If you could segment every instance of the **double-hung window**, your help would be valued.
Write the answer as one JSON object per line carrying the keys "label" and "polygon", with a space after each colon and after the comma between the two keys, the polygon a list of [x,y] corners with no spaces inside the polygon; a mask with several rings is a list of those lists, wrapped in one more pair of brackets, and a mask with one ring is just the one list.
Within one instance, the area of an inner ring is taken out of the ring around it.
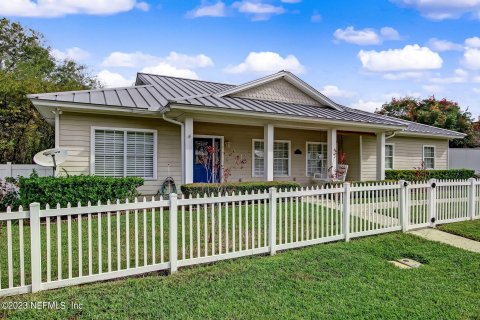
{"label": "double-hung window", "polygon": [[435,147],[433,146],[423,146],[423,160],[424,168],[427,169],[435,169]]}
{"label": "double-hung window", "polygon": [[255,177],[263,177],[264,175],[264,144],[263,140],[253,140],[253,166],[252,170],[254,178]]}
{"label": "double-hung window", "polygon": [[394,145],[392,144],[385,144],[385,169],[394,169]]}
{"label": "double-hung window", "polygon": [[92,160],[93,170],[94,175],[103,176],[121,177],[132,176],[155,179],[156,174],[155,166],[156,138],[156,133],[152,130],[116,129],[100,129],[94,128],[92,131],[93,135]]}
{"label": "double-hung window", "polygon": [[[290,141],[274,141],[273,160],[273,172],[276,177],[286,176],[290,176]],[[264,172],[265,162],[264,141],[259,139],[254,139],[252,143],[252,173],[254,177],[264,177]]]}
{"label": "double-hung window", "polygon": [[307,142],[307,151],[306,158],[307,176],[310,177],[317,173],[326,173],[327,167],[327,143],[311,142]]}

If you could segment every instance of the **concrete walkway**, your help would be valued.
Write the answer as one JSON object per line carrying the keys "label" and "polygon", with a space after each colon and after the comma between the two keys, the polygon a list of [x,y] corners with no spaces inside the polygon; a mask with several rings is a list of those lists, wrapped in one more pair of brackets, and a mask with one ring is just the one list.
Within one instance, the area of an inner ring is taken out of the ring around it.
{"label": "concrete walkway", "polygon": [[419,236],[428,240],[435,241],[443,243],[459,248],[469,251],[480,253],[480,242],[469,239],[438,230],[438,229],[429,228],[420,229],[408,232],[408,233]]}

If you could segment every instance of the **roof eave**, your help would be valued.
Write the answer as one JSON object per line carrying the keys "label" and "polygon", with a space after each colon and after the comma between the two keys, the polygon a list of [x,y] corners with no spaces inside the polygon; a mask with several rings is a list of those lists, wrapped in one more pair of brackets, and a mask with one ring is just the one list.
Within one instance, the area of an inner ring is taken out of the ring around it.
{"label": "roof eave", "polygon": [[73,111],[88,111],[94,113],[106,113],[110,112],[130,114],[147,115],[159,115],[159,111],[154,111],[143,108],[125,107],[120,106],[104,105],[90,104],[86,103],[70,102],[55,101],[30,98],[33,105],[38,109],[38,107],[57,108],[65,108],[69,109]]}
{"label": "roof eave", "polygon": [[406,136],[417,137],[419,136],[428,138],[445,139],[453,140],[454,139],[461,139],[465,137],[467,135],[463,134],[454,135],[444,134],[439,134],[429,133],[410,131],[401,131],[396,134],[396,136]]}
{"label": "roof eave", "polygon": [[218,114],[240,115],[249,116],[254,116],[258,118],[284,120],[307,120],[324,124],[335,125],[350,125],[354,124],[357,126],[365,128],[370,128],[381,131],[382,130],[391,130],[393,129],[402,130],[406,129],[406,126],[385,125],[372,123],[341,120],[331,120],[322,118],[290,115],[283,115],[241,110],[233,110],[221,108],[216,108],[204,106],[200,106],[188,104],[184,104],[172,101],[162,112],[163,113],[176,109],[177,110],[210,112]]}

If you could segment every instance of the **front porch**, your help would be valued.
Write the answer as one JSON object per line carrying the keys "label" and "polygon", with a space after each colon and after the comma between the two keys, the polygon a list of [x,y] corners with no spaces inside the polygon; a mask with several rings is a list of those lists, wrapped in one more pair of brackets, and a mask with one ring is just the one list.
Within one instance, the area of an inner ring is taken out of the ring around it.
{"label": "front porch", "polygon": [[[200,121],[196,121],[192,118],[185,118],[184,148],[185,183],[200,182],[272,181],[276,180],[295,181],[305,186],[313,185],[318,183],[313,177],[315,173],[334,172],[338,162],[338,155],[344,153],[348,170],[346,180],[352,181],[365,180],[383,180],[385,169],[385,132],[360,131],[356,128],[334,128],[330,127],[315,128],[299,125],[292,126],[280,123],[268,123],[261,125],[251,125]],[[207,146],[213,146],[216,151],[212,155],[213,166],[218,168],[218,173],[202,174],[212,168],[211,162],[206,165],[202,160],[205,155]]]}

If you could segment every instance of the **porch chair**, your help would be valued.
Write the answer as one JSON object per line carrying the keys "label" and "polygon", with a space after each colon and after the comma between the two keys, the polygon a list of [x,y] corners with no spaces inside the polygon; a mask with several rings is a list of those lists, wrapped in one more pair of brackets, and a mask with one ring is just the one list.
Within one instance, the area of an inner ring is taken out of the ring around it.
{"label": "porch chair", "polygon": [[345,182],[348,171],[348,165],[344,164],[337,164],[337,168],[334,173],[333,171],[332,173],[332,167],[327,170],[319,173],[314,173],[312,180],[318,183],[323,184],[330,182]]}

